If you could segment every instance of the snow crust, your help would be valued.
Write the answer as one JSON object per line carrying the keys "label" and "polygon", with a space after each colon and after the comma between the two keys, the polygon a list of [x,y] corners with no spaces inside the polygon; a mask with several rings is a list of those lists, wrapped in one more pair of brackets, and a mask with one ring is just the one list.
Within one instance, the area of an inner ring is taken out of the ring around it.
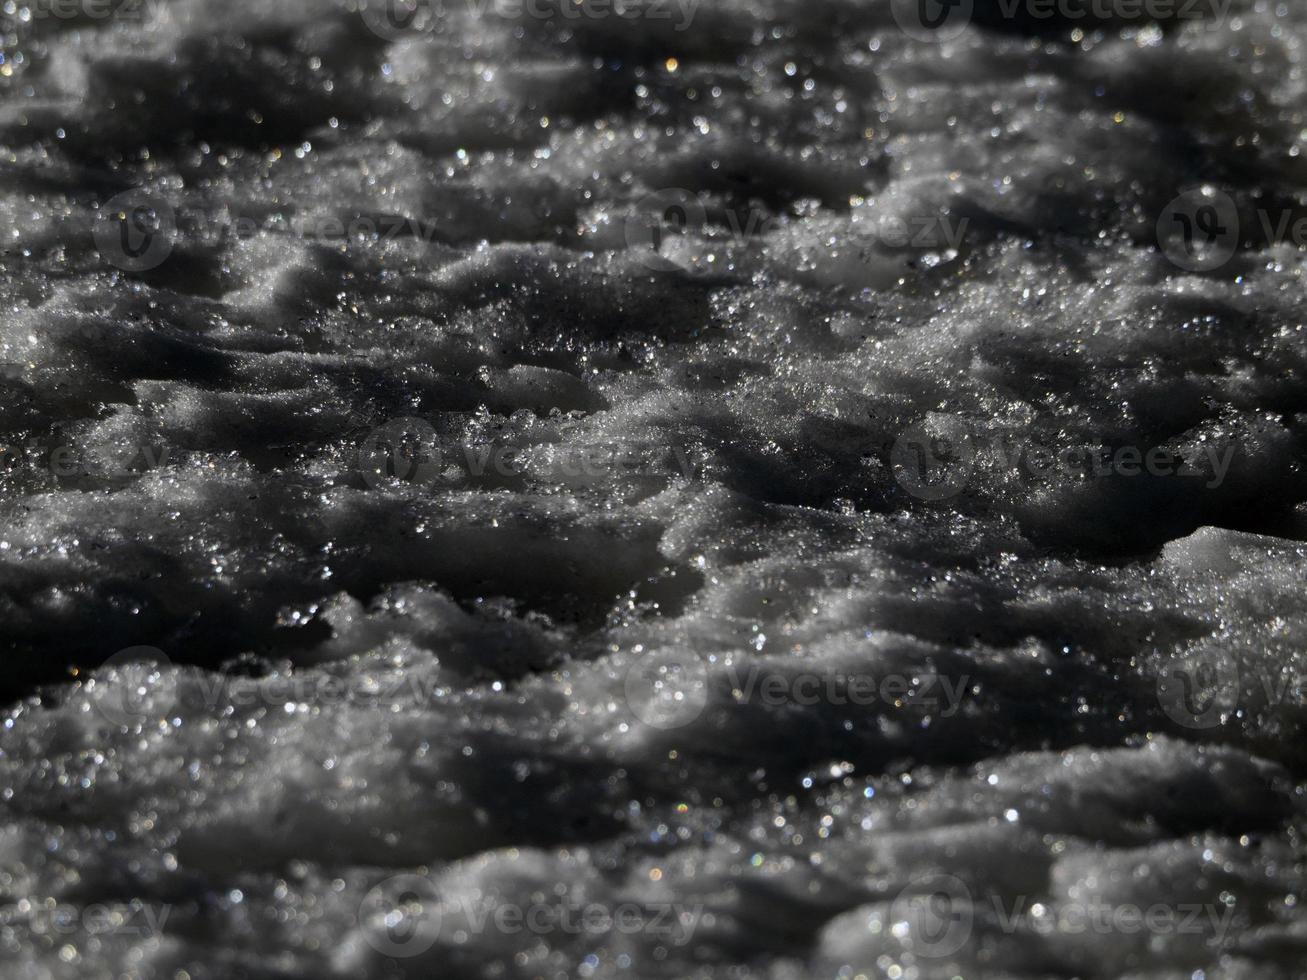
{"label": "snow crust", "polygon": [[[1279,218],[1302,208],[1306,14],[1294,4],[1239,2],[1204,20],[1073,19],[1006,19],[978,0],[971,24],[946,42],[905,35],[892,4],[859,0],[703,0],[684,31],[676,19],[507,15],[449,1],[429,27],[382,38],[350,3],[171,0],[107,18],[5,15],[0,79],[0,594],[7,701],[0,733],[0,973],[25,980],[85,978],[972,977],[1288,978],[1305,976],[1303,676],[1307,663],[1303,251]],[[1212,269],[1179,265],[1158,221],[1184,192],[1230,203],[1239,239]],[[178,222],[162,263],[138,270],[111,252],[117,194],[164,204]],[[909,465],[942,446],[929,480]]]}

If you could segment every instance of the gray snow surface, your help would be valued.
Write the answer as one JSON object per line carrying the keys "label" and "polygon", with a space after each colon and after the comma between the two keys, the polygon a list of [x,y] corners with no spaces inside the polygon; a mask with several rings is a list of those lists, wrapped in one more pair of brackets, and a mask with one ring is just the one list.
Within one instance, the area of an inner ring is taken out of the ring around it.
{"label": "gray snow surface", "polygon": [[520,978],[1138,978],[1306,978],[1307,334],[1307,7],[1297,0],[924,0],[948,24],[926,29],[900,0],[400,0],[399,18],[352,0],[8,0],[0,10],[0,975],[7,980],[516,980]]}

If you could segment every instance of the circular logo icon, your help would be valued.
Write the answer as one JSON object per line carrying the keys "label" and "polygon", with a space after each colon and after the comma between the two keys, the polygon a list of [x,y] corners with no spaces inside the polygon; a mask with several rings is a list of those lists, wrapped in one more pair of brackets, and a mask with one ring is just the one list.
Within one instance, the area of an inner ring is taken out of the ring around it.
{"label": "circular logo icon", "polygon": [[415,874],[400,874],[386,879],[369,890],[359,907],[358,923],[365,928],[365,940],[376,951],[390,958],[408,958],[422,954],[432,947],[439,938],[441,922],[440,899],[434,883],[424,876]]}
{"label": "circular logo icon", "polygon": [[976,453],[969,428],[961,418],[947,415],[932,415],[907,430],[897,439],[891,451],[891,468],[899,485],[912,496],[926,501],[938,501],[953,497],[962,491],[974,470]]}
{"label": "circular logo icon", "polygon": [[93,234],[98,252],[107,263],[125,272],[140,272],[152,270],[162,265],[172,253],[177,235],[176,211],[163,198],[138,190],[131,190],[115,196],[103,204],[94,225]]}
{"label": "circular logo icon", "polygon": [[1233,256],[1238,246],[1240,227],[1238,212],[1234,201],[1226,194],[1211,187],[1203,187],[1180,194],[1166,206],[1158,220],[1156,230],[1159,246],[1170,261],[1181,269],[1194,272],[1210,271],[1224,266]]}
{"label": "circular logo icon", "polygon": [[974,920],[971,894],[966,884],[953,875],[940,873],[926,875],[913,879],[897,896],[890,907],[891,927],[896,938],[917,957],[933,959],[949,957],[962,948],[971,937]]}
{"label": "circular logo icon", "polygon": [[98,668],[96,680],[97,695],[92,702],[96,710],[110,723],[123,727],[131,727],[152,714],[158,715],[167,707],[158,704],[159,698],[151,689],[161,670],[172,662],[161,650],[150,646],[136,646],[121,650],[110,657]]}
{"label": "circular logo icon", "polygon": [[700,716],[707,704],[709,695],[707,665],[691,651],[663,650],[639,657],[629,668],[624,683],[625,699],[632,713],[645,724],[661,730],[671,730],[690,724]]}
{"label": "circular logo icon", "polygon": [[638,202],[635,212],[625,222],[624,237],[628,249],[635,253],[640,264],[649,271],[666,272],[687,269],[687,265],[661,253],[664,242],[672,235],[698,231],[707,224],[707,216],[703,204],[695,194],[680,188],[670,188],[647,195]]}
{"label": "circular logo icon", "polygon": [[360,12],[368,29],[384,40],[393,42],[404,38],[432,32],[443,12],[443,0],[365,0]]}
{"label": "circular logo icon", "polygon": [[901,31],[914,40],[932,42],[948,41],[960,35],[971,21],[975,0],[891,0],[891,12]]}
{"label": "circular logo icon", "polygon": [[440,471],[441,459],[439,442],[434,428],[423,419],[407,417],[392,420],[372,431],[365,439],[360,450],[360,467],[363,480],[373,490],[395,491],[407,484],[425,487],[435,483]]}
{"label": "circular logo icon", "polygon": [[1233,658],[1216,651],[1206,651],[1194,656],[1167,664],[1158,677],[1157,692],[1162,709],[1171,720],[1184,727],[1194,729],[1208,729],[1218,726],[1236,709],[1240,692],[1239,672]]}

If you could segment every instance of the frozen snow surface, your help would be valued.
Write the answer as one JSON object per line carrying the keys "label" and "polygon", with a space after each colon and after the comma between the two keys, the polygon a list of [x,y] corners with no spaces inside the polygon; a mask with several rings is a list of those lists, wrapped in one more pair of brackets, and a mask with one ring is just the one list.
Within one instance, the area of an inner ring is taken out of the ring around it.
{"label": "frozen snow surface", "polygon": [[1289,978],[1306,976],[1307,366],[1307,50],[1307,9],[1285,2],[662,0],[367,0],[12,0],[0,8],[0,582],[0,976],[18,979],[242,980],[436,978]]}

